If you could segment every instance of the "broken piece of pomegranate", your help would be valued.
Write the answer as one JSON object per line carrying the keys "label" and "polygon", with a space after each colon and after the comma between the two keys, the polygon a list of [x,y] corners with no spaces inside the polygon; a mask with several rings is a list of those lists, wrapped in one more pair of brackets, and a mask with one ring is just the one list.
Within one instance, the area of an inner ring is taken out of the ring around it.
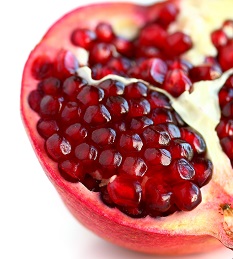
{"label": "broken piece of pomegranate", "polygon": [[[24,124],[34,149],[43,168],[71,213],[85,226],[107,240],[122,246],[141,252],[161,254],[182,254],[206,252],[223,245],[233,250],[233,172],[232,168],[233,160],[233,30],[232,3],[227,0],[216,0],[211,9],[207,8],[211,1],[201,1],[198,6],[194,0],[177,0],[164,2],[146,6],[127,3],[110,3],[90,5],[74,10],[54,24],[31,53],[25,66],[22,83],[21,100],[21,112]],[[223,4],[226,9],[216,19],[216,13]]]}

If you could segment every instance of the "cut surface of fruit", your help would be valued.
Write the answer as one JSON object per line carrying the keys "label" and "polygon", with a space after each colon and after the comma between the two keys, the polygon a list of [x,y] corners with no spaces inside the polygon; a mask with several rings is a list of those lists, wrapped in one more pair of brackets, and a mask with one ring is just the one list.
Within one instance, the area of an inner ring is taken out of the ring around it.
{"label": "cut surface of fruit", "polygon": [[[54,24],[31,53],[25,66],[22,82],[21,101],[21,112],[23,121],[33,147],[44,170],[72,214],[85,226],[107,240],[122,246],[141,252],[163,254],[182,254],[206,252],[223,245],[233,250],[233,122],[233,64],[231,58],[233,54],[233,17],[230,11],[233,5],[229,0],[216,0],[210,12],[207,7],[211,1],[173,0],[146,6],[129,3],[108,3],[85,6],[72,11]],[[215,12],[226,6],[217,20]]]}

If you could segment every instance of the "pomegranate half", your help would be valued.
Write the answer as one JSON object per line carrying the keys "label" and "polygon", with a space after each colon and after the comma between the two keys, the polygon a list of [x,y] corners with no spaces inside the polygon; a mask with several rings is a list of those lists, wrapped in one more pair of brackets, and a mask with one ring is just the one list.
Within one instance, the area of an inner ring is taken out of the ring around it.
{"label": "pomegranate half", "polygon": [[223,245],[233,250],[233,172],[232,168],[233,154],[233,17],[231,12],[233,5],[231,0],[202,1],[188,0],[175,0],[158,3],[148,6],[125,3],[103,3],[81,7],[67,14],[52,26],[31,53],[26,63],[23,75],[21,97],[21,114],[28,136],[44,170],[70,211],[83,225],[108,241],[136,251],[159,254],[184,254],[210,251]]}

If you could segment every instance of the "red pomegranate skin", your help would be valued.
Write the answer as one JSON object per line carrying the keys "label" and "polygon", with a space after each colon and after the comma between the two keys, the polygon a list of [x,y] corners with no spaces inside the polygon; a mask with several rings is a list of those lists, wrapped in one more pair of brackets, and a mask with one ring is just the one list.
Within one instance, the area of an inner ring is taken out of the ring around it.
{"label": "red pomegranate skin", "polygon": [[[218,193],[217,197],[213,200],[210,194],[207,201],[191,212],[179,213],[163,218],[152,218],[148,217],[140,219],[136,219],[129,217],[118,210],[110,208],[104,205],[100,199],[98,194],[88,190],[80,183],[70,183],[61,178],[57,169],[57,164],[50,159],[47,155],[44,148],[44,141],[37,132],[36,125],[39,117],[35,112],[30,109],[27,99],[30,92],[36,88],[37,80],[32,77],[30,69],[35,58],[38,54],[43,53],[52,58],[56,55],[58,50],[64,46],[71,51],[74,49],[63,35],[68,35],[79,25],[80,27],[87,26],[91,28],[101,20],[104,20],[108,13],[110,23],[117,23],[124,17],[128,23],[138,27],[151,20],[154,15],[163,7],[163,3],[158,5],[149,7],[137,5],[130,3],[102,3],[79,8],[68,14],[54,24],[31,53],[28,59],[23,73],[21,97],[21,114],[25,128],[32,144],[34,150],[46,174],[60,195],[65,204],[70,211],[83,225],[108,241],[133,250],[146,253],[174,255],[183,254],[201,253],[214,250],[222,245],[219,239],[228,247],[233,248],[232,236],[227,234],[226,228],[222,227],[225,223],[223,215],[224,211],[220,206],[224,200],[224,204],[231,204],[232,199],[222,188],[219,184],[213,181],[204,188],[207,193]],[[83,17],[92,17],[92,20],[83,20]],[[180,1],[173,1],[178,5]]]}

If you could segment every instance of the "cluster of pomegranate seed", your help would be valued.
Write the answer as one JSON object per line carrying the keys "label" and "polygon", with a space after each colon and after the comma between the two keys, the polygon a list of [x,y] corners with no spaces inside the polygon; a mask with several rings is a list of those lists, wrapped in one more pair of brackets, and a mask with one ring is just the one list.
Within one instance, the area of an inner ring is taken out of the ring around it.
{"label": "cluster of pomegranate seed", "polygon": [[[201,195],[200,188],[208,182],[212,175],[212,163],[205,158],[206,146],[204,141],[200,134],[187,126],[173,109],[167,97],[160,92],[151,90],[143,83],[137,82],[126,85],[119,81],[108,79],[101,82],[97,85],[90,85],[83,79],[74,74],[64,79],[64,74],[59,78],[55,77],[56,71],[54,75],[40,80],[36,89],[30,93],[28,100],[30,107],[39,114],[40,118],[37,124],[38,133],[45,139],[45,148],[49,157],[58,163],[58,170],[64,179],[73,183],[82,182],[89,190],[100,192],[101,198],[107,205],[117,207],[125,213],[136,217],[150,215],[155,217],[166,215],[178,210],[193,210],[201,201]],[[37,79],[45,70],[42,64],[42,71],[38,71]]]}
{"label": "cluster of pomegranate seed", "polygon": [[[212,163],[206,157],[206,144],[201,135],[187,125],[173,109],[167,96],[160,92],[150,89],[145,83],[137,82],[126,84],[113,79],[106,79],[95,85],[90,85],[87,81],[76,74],[79,65],[77,59],[70,51],[61,50],[53,60],[47,55],[37,57],[32,64],[31,74],[38,82],[37,88],[31,92],[28,98],[29,105],[40,117],[36,129],[45,142],[45,149],[49,157],[57,163],[60,175],[67,181],[74,183],[80,182],[91,191],[99,192],[103,202],[110,207],[116,207],[131,217],[166,216],[176,211],[188,211],[193,209],[202,201],[200,188],[208,183],[212,176]],[[71,37],[72,44],[85,49],[89,52],[88,65],[91,69],[93,78],[99,79],[109,74],[115,74],[125,77],[132,77],[144,80],[167,91],[177,97],[185,91],[191,91],[193,83],[202,80],[212,80],[218,78],[222,72],[233,66],[232,60],[227,53],[232,47],[233,21],[226,21],[222,28],[213,32],[210,38],[218,51],[217,57],[206,57],[202,65],[194,66],[182,58],[183,54],[192,48],[192,39],[182,32],[168,33],[168,27],[176,18],[178,10],[171,2],[162,8],[153,22],[145,25],[134,39],[128,40],[116,35],[111,25],[104,22],[99,23],[94,30],[79,27],[73,31]],[[233,76],[231,76],[219,92],[219,101],[222,113],[220,122],[216,129],[224,150],[233,163]]]}

